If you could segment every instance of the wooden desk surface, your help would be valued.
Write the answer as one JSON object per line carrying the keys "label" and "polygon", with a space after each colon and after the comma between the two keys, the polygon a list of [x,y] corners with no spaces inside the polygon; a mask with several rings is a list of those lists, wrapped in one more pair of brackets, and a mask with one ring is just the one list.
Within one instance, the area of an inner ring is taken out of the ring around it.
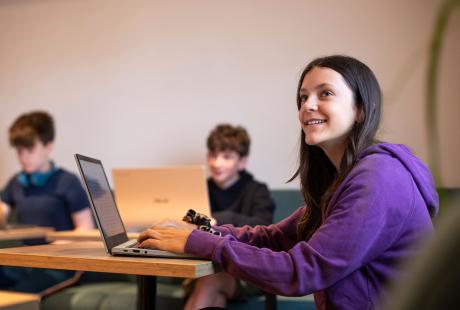
{"label": "wooden desk surface", "polygon": [[106,253],[101,242],[73,242],[65,244],[55,244],[23,247],[0,249],[0,265],[31,267],[89,271],[128,274],[176,277],[195,278],[215,273],[212,261],[188,259],[176,259],[144,257],[111,256]]}
{"label": "wooden desk surface", "polygon": [[48,233],[53,231],[55,229],[48,227],[28,227],[26,228],[22,228],[0,229],[0,241],[15,240],[29,239],[40,238],[45,238]]}
{"label": "wooden desk surface", "polygon": [[0,308],[7,307],[7,309],[20,309],[24,309],[19,307],[22,304],[26,304],[31,303],[36,306],[34,307],[30,305],[29,309],[37,309],[39,308],[38,304],[40,299],[38,295],[26,293],[21,293],[10,291],[0,291]]}
{"label": "wooden desk surface", "polygon": [[[47,233],[46,239],[49,241],[61,240],[82,241],[101,241],[100,231],[96,229],[95,230],[77,231],[54,231]],[[128,239],[137,239],[140,233],[128,233]]]}

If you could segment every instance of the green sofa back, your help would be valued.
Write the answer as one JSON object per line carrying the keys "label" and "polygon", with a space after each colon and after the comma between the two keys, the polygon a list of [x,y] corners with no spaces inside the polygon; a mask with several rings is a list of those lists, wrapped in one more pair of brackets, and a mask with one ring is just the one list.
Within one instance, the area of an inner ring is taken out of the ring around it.
{"label": "green sofa back", "polygon": [[301,195],[300,190],[286,189],[288,190],[272,190],[271,195],[275,203],[276,207],[274,215],[274,222],[276,223],[290,215],[301,206],[303,205],[303,199]]}

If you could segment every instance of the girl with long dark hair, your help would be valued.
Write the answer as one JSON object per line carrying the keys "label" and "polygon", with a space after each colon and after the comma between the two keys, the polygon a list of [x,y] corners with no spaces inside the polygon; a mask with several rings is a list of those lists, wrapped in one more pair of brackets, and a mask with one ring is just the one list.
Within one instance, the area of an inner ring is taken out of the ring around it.
{"label": "girl with long dark hair", "polygon": [[[301,133],[299,166],[292,179],[300,177],[305,205],[280,222],[269,226],[242,227],[238,228],[227,225],[213,227],[221,236],[198,230],[191,226],[176,222],[176,228],[156,226],[143,232],[139,239],[143,247],[156,248],[180,253],[187,252],[211,260],[232,276],[245,280],[266,291],[286,296],[299,296],[314,293],[317,309],[373,309],[383,301],[387,283],[397,278],[403,261],[411,258],[424,238],[432,232],[432,219],[438,211],[438,198],[432,177],[426,166],[403,145],[378,142],[375,138],[381,115],[381,91],[373,72],[363,63],[351,57],[336,55],[315,59],[303,71],[297,89],[297,104]],[[209,300],[199,300],[193,307],[226,306]],[[222,290],[223,295],[235,293]]]}

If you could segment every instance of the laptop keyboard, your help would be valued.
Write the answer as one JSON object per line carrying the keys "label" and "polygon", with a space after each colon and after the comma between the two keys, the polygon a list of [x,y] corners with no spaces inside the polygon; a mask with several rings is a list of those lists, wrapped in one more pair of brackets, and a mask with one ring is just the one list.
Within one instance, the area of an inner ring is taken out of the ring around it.
{"label": "laptop keyboard", "polygon": [[132,245],[127,248],[139,248],[140,244],[137,242]]}

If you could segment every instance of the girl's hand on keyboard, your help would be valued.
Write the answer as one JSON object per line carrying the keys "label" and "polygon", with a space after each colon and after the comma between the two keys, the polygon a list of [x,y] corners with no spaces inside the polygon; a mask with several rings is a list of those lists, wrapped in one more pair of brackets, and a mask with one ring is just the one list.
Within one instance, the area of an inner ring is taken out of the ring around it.
{"label": "girl's hand on keyboard", "polygon": [[178,253],[184,253],[185,245],[190,234],[197,227],[195,225],[179,221],[168,220],[157,224],[151,227],[140,234],[138,239],[139,247],[144,248],[158,249]]}
{"label": "girl's hand on keyboard", "polygon": [[162,228],[175,228],[179,229],[184,228],[189,228],[192,230],[197,228],[197,226],[183,221],[180,221],[168,218],[168,219],[161,220],[156,222],[152,223],[150,227],[151,229]]}

